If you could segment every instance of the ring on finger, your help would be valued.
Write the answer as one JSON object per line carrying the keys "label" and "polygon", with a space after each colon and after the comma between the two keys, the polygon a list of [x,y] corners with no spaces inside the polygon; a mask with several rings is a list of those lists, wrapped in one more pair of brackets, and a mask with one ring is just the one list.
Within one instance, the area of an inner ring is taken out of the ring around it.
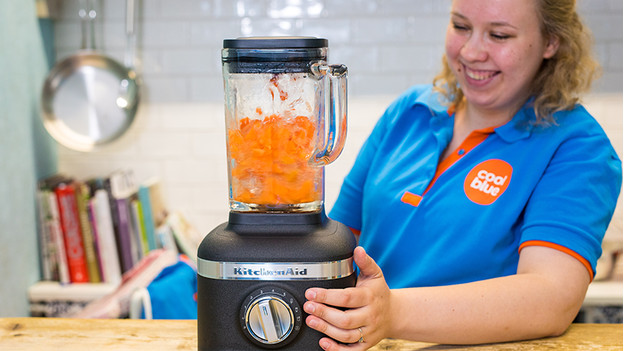
{"label": "ring on finger", "polygon": [[357,328],[360,334],[360,339],[359,337],[358,343],[364,343],[365,341],[364,342],[364,337],[363,337],[364,335],[362,330],[361,327],[359,327]]}

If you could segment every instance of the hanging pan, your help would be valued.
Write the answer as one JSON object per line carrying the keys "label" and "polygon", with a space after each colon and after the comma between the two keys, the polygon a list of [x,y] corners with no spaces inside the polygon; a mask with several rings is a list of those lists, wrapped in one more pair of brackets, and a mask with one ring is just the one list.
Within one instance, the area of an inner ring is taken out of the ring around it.
{"label": "hanging pan", "polygon": [[82,44],[79,52],[60,61],[53,67],[44,83],[41,104],[44,125],[50,134],[61,144],[71,149],[82,151],[91,151],[118,138],[128,130],[135,118],[139,100],[139,85],[134,67],[134,56],[135,36],[134,29],[135,7],[134,0],[127,0],[126,17],[126,27],[127,45],[124,65],[107,56],[98,53],[95,48],[94,22],[96,15],[94,0],[81,0],[81,8],[79,13],[81,20]]}

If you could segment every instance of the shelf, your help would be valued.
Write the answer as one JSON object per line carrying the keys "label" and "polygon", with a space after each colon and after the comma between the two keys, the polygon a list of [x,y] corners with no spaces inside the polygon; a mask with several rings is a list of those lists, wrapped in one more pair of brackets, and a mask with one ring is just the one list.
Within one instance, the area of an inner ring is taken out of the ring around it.
{"label": "shelf", "polygon": [[590,284],[582,307],[599,306],[623,306],[623,282],[619,281],[598,281]]}

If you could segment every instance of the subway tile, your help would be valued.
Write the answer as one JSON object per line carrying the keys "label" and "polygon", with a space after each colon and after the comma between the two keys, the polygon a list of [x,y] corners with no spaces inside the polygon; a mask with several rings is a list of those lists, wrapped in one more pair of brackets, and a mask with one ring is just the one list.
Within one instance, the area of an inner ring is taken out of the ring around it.
{"label": "subway tile", "polygon": [[220,116],[224,116],[223,112],[213,106],[223,106],[220,104],[201,104],[177,103],[175,104],[164,104],[160,106],[160,113],[162,114],[163,126],[166,130],[182,131],[191,132],[216,130],[215,122]]}
{"label": "subway tile", "polygon": [[190,42],[192,46],[208,46],[212,48],[222,48],[223,39],[236,38],[241,36],[241,19],[237,18],[233,18],[229,19],[223,19],[200,22],[195,22],[191,23],[191,35]]}
{"label": "subway tile", "polygon": [[[227,182],[207,182],[207,185],[194,187],[192,194],[190,199],[194,209],[207,212],[218,213],[221,211],[225,211],[229,208],[228,193],[228,186]],[[222,218],[222,222],[227,221],[227,216]]]}
{"label": "subway tile", "polygon": [[162,48],[178,48],[187,46],[190,42],[190,27],[191,25],[189,21],[175,20],[146,20],[141,24],[141,29],[138,34],[138,41],[143,47]]}
{"label": "subway tile", "polygon": [[224,117],[214,123],[222,126],[218,129],[215,125],[215,131],[204,131],[192,134],[192,154],[202,159],[215,159],[226,158],[226,140],[225,133],[226,135]]}
{"label": "subway tile", "polygon": [[384,0],[379,2],[377,13],[383,15],[407,15],[426,16],[432,14],[438,14],[443,13],[447,14],[450,8],[450,1],[430,0]]}
{"label": "subway tile", "polygon": [[386,17],[382,18],[357,18],[352,20],[352,33],[353,41],[357,43],[367,43],[376,44],[390,42],[405,42],[408,38],[408,23],[406,18],[402,17]]}
{"label": "subway tile", "polygon": [[364,74],[372,72],[380,72],[379,55],[380,47],[376,46],[358,45],[360,46],[346,45],[333,45],[330,41],[328,54],[330,63],[347,64],[349,77],[353,74]]}
{"label": "subway tile", "polygon": [[[379,79],[378,74],[388,67],[405,73],[409,80],[423,76],[422,68],[427,62],[425,54],[418,52],[416,47],[439,56],[448,20],[449,1],[429,0],[387,0],[381,1],[369,0],[182,0],[139,0],[139,23],[137,27],[139,60],[143,65],[145,80],[148,84],[149,98],[159,101],[209,101],[222,99],[210,97],[221,94],[220,69],[219,58],[202,53],[213,51],[218,55],[223,39],[251,35],[313,35],[330,39],[330,61],[348,64],[352,77],[351,94],[396,91],[393,86],[384,86],[382,82],[393,81],[397,78]],[[584,0],[579,2],[579,9],[594,33],[598,58],[609,74],[597,85],[602,89],[623,90],[615,83],[622,70],[621,49],[617,46],[622,40],[621,0]],[[96,41],[100,50],[119,60],[123,60],[126,44],[124,26],[125,0],[108,0],[100,3],[96,25]],[[65,0],[60,5],[59,20],[55,22],[57,56],[64,56],[74,53],[80,46],[80,26],[77,14],[78,0]],[[367,84],[363,87],[356,86],[365,74],[372,74],[371,79],[380,82],[375,89]],[[379,50],[389,46],[406,47],[407,54],[396,55]],[[408,60],[409,56],[418,58],[416,66]]]}
{"label": "subway tile", "polygon": [[590,14],[585,17],[586,23],[593,34],[594,38],[599,38],[598,41],[604,41],[617,40],[622,41],[622,37],[623,33],[622,28],[622,13],[617,13],[612,13]]}
{"label": "subway tile", "polygon": [[219,175],[220,168],[215,166],[215,162],[199,162],[196,160],[186,157],[183,159],[179,159],[170,158],[163,161],[165,181],[172,184],[197,185],[205,184],[206,182],[217,181],[223,176]]}
{"label": "subway tile", "polygon": [[221,104],[224,100],[223,85],[222,75],[194,75],[191,79],[191,102],[217,102]]}
{"label": "subway tile", "polygon": [[245,18],[241,20],[241,32],[242,36],[285,36],[300,35],[297,29],[296,21],[292,19],[278,19],[256,18]]}
{"label": "subway tile", "polygon": [[196,74],[217,73],[215,70],[216,64],[219,59],[218,55],[212,50],[206,50],[202,48],[184,48],[186,49],[172,50],[167,50],[163,52],[162,71],[165,74],[187,74],[191,76]]}
{"label": "subway tile", "polygon": [[178,157],[183,157],[191,153],[192,149],[192,145],[187,132],[176,132],[168,130],[170,131],[154,131],[140,135],[138,139],[138,145],[140,154],[147,157],[159,159],[163,159],[169,157],[177,158]]}
{"label": "subway tile", "polygon": [[367,95],[388,94],[393,95],[402,93],[406,89],[413,84],[405,74],[398,73],[388,74],[379,73],[355,74],[356,73],[350,75],[350,82],[349,87],[352,95]]}
{"label": "subway tile", "polygon": [[609,0],[607,1],[608,3],[609,9],[613,11],[618,11],[622,12],[623,10],[624,2],[620,0]]}
{"label": "subway tile", "polygon": [[145,90],[145,100],[152,103],[167,102],[179,102],[188,101],[189,95],[189,89],[188,78],[181,76],[167,76],[159,75],[151,76],[145,75],[143,79]]}
{"label": "subway tile", "polygon": [[325,2],[325,13],[327,17],[352,18],[363,16],[377,15],[380,6],[377,1],[365,0],[330,0]]}
{"label": "subway tile", "polygon": [[612,0],[578,0],[577,3],[577,10],[581,16],[585,16],[590,14],[601,13],[605,13],[609,11]]}
{"label": "subway tile", "polygon": [[166,0],[161,3],[161,18],[177,18],[190,19],[211,17],[214,12],[213,2],[209,0]]}
{"label": "subway tile", "polygon": [[380,48],[380,64],[381,72],[405,72],[407,67],[411,68],[409,72],[420,72],[424,71],[428,72],[438,68],[439,58],[431,53],[427,48],[422,46],[411,45],[409,46],[391,46]]}
{"label": "subway tile", "polygon": [[621,72],[623,68],[623,49],[622,40],[617,42],[613,42],[608,45],[608,56],[607,67],[611,70],[617,71]]}
{"label": "subway tile", "polygon": [[408,28],[408,41],[414,43],[424,43],[434,47],[444,43],[446,31],[449,20],[448,15],[433,15],[426,17],[419,17],[411,16],[407,18]]}
{"label": "subway tile", "polygon": [[316,18],[321,17],[324,11],[324,1],[320,0],[270,0],[268,5],[267,14],[269,18],[281,19],[284,18]]}
{"label": "subway tile", "polygon": [[350,42],[351,38],[350,21],[344,18],[340,19],[325,19],[314,19],[303,21],[300,29],[301,35],[320,37],[328,39],[330,48],[334,45],[339,44],[345,44]]}
{"label": "subway tile", "polygon": [[622,92],[622,86],[623,78],[622,71],[614,71],[604,70],[602,75],[595,83],[592,87],[592,92],[600,93],[615,92]]}
{"label": "subway tile", "polygon": [[231,18],[254,17],[262,17],[266,16],[266,0],[214,0],[213,15],[216,18]]}
{"label": "subway tile", "polygon": [[154,76],[160,75],[163,71],[163,49],[156,49],[144,48],[146,49],[141,49],[136,52],[135,62],[137,69],[141,75],[149,77]]}

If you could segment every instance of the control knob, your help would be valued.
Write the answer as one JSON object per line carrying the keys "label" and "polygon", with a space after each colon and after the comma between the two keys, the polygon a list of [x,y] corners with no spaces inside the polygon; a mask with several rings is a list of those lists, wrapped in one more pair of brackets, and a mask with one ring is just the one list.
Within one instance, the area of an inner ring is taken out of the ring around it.
{"label": "control knob", "polygon": [[246,335],[257,344],[264,346],[276,346],[279,344],[283,345],[290,341],[301,330],[302,318],[301,310],[298,303],[292,295],[282,289],[269,287],[256,290],[246,299],[241,308],[241,323]]}

